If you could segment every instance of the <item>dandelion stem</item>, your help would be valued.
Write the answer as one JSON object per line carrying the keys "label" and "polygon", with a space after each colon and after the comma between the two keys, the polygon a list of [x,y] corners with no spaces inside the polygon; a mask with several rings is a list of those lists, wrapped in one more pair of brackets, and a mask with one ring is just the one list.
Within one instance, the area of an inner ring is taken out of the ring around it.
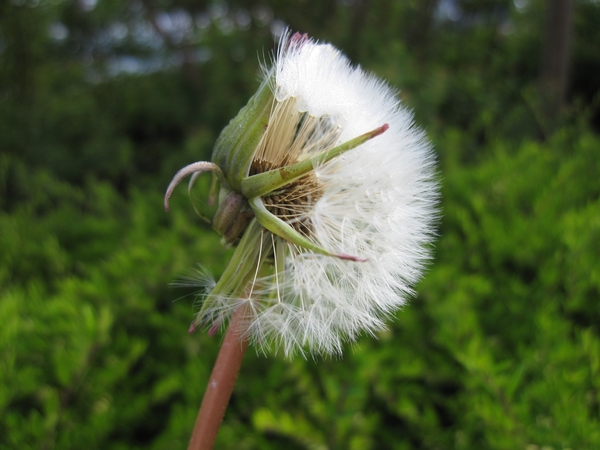
{"label": "dandelion stem", "polygon": [[219,428],[223,418],[240,369],[244,354],[249,340],[241,338],[243,331],[242,327],[247,305],[241,304],[233,314],[226,334],[209,380],[188,447],[188,450],[209,450],[213,448]]}

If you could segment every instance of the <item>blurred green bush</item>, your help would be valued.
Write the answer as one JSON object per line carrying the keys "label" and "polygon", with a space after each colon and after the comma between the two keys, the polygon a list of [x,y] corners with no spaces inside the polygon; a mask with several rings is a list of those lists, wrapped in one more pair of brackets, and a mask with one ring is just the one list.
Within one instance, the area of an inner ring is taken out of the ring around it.
{"label": "blurred green bush", "polygon": [[[339,45],[356,60],[403,89],[399,96],[415,110],[417,121],[427,127],[439,153],[443,212],[433,266],[418,288],[419,295],[376,340],[368,337],[347,348],[343,360],[286,360],[247,354],[216,448],[247,449],[595,449],[600,448],[600,160],[596,118],[598,88],[584,72],[600,64],[590,48],[600,41],[600,8],[593,2],[577,3],[574,69],[569,107],[557,123],[547,122],[536,99],[541,2],[531,1],[527,10],[517,11],[511,1],[464,2],[463,9],[472,22],[439,21],[430,10],[437,2],[384,2],[377,8],[365,2],[320,2],[309,8],[301,0],[267,5],[257,2],[206,3],[157,2],[162,11],[189,10],[201,30],[193,45],[213,51],[210,60],[146,73],[107,75],[111,59],[127,52],[142,55],[187,49],[149,49],[128,40],[104,53],[96,48],[91,66],[81,49],[110,24],[141,19],[135,2],[99,2],[87,11],[81,2],[7,2],[0,7],[0,316],[0,449],[185,448],[219,344],[219,339],[185,332],[194,312],[193,288],[171,288],[168,284],[200,262],[218,277],[229,255],[215,234],[193,212],[183,188],[175,193],[169,215],[162,210],[162,193],[171,176],[181,165],[208,157],[217,133],[256,88],[256,50],[271,47],[269,27],[281,20]],[[50,39],[47,28],[60,23],[71,31],[63,40]],[[502,28],[498,8],[510,15],[511,34]],[[199,201],[207,180],[200,180]],[[239,24],[229,30],[226,20]]]}

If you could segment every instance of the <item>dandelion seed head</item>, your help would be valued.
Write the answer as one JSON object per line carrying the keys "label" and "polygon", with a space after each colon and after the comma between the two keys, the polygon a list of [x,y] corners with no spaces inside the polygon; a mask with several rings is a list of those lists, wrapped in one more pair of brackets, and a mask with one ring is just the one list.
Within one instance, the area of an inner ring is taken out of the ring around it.
{"label": "dandelion seed head", "polygon": [[[286,167],[308,159],[314,162],[311,172],[264,195],[261,199],[270,214],[280,219],[315,245],[339,255],[356,255],[360,262],[319,253],[275,234],[252,221],[238,245],[249,250],[237,263],[241,267],[226,275],[234,281],[220,280],[205,297],[199,323],[221,325],[241,303],[247,303],[246,335],[262,352],[281,351],[287,356],[295,354],[341,354],[344,342],[353,341],[363,333],[374,335],[385,328],[385,321],[414,294],[413,286],[420,278],[429,259],[437,215],[438,187],[435,181],[435,157],[426,136],[413,122],[412,114],[399,103],[395,91],[384,82],[352,65],[342,53],[332,46],[285,33],[280,43],[272,66],[263,69],[272,97],[267,126],[252,154],[247,177]],[[341,144],[382,126],[388,124],[377,136],[334,158],[320,160],[318,156]],[[239,273],[252,274],[244,278]]]}

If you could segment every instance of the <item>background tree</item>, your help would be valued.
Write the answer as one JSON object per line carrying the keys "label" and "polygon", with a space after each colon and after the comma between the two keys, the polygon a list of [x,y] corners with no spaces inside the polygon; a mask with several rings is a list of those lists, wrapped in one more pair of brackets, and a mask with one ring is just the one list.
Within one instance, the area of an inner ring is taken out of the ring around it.
{"label": "background tree", "polygon": [[567,93],[571,51],[571,40],[573,13],[573,0],[549,0],[547,4],[546,19],[546,26],[543,44],[541,64],[541,85],[548,110],[547,115],[554,120],[564,107]]}

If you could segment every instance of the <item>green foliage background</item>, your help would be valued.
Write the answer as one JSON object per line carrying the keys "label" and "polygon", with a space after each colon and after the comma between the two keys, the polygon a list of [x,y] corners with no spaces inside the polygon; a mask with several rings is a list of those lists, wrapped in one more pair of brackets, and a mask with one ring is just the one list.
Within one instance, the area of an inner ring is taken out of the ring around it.
{"label": "green foliage background", "polygon": [[[209,157],[216,135],[257,88],[258,56],[272,50],[272,32],[285,24],[340,47],[355,61],[402,89],[398,96],[415,111],[416,121],[427,129],[438,153],[443,213],[433,263],[414,299],[376,340],[368,336],[347,348],[342,360],[288,360],[248,353],[216,445],[217,449],[600,449],[600,139],[599,135],[600,7],[597,1],[576,1],[569,106],[556,118],[546,113],[538,80],[544,6],[543,1],[472,0],[460,2],[460,17],[444,17],[437,1],[184,1],[10,1],[0,3],[0,433],[1,449],[172,449],[185,447],[219,346],[219,337],[186,334],[194,310],[192,290],[170,288],[168,284],[200,262],[218,276],[229,256],[216,235],[195,215],[183,188],[176,192],[169,215],[162,210],[162,195],[171,176],[183,165]],[[177,37],[177,18],[193,18],[187,34]]]}

